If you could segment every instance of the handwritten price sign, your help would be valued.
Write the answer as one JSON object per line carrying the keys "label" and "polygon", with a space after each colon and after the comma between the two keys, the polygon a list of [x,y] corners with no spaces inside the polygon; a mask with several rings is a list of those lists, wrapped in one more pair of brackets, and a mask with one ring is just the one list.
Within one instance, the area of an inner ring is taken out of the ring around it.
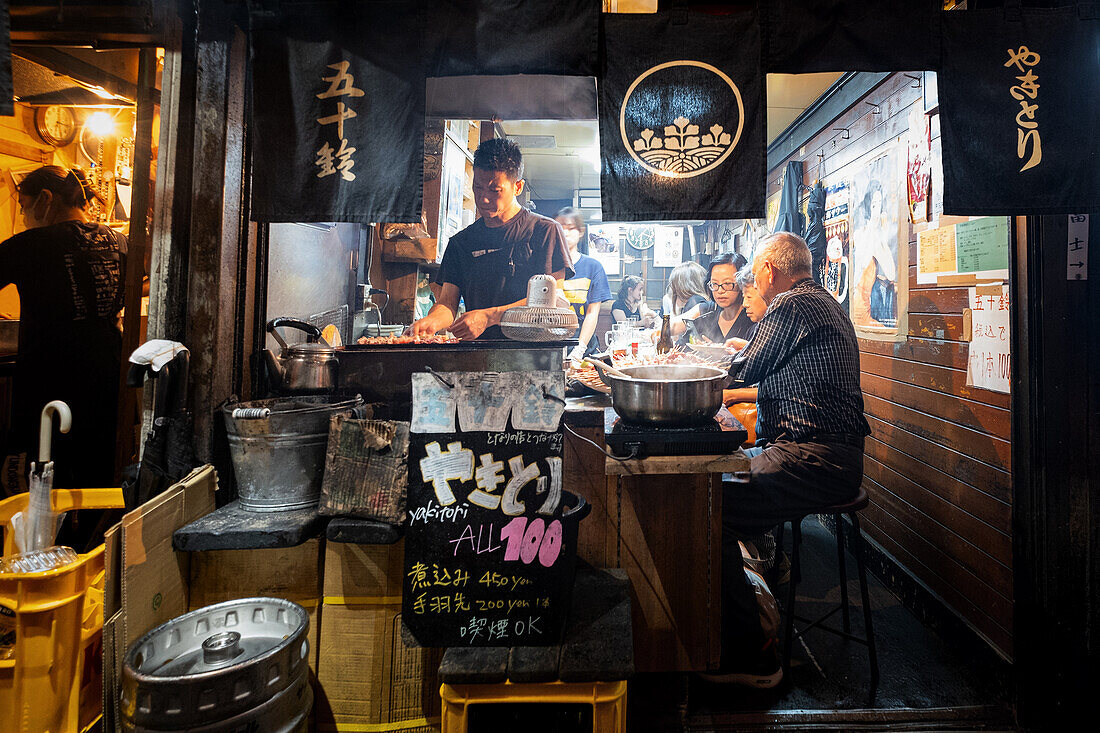
{"label": "handwritten price sign", "polygon": [[[456,410],[459,425],[492,423],[495,429],[412,433],[410,442],[408,507],[402,618],[417,641],[426,646],[485,646],[548,645],[558,643],[568,607],[576,545],[576,524],[564,514],[569,507],[562,490],[562,432],[554,419],[551,432],[517,428],[516,423],[526,426],[545,401],[556,405],[552,390],[507,389],[496,376],[468,375],[452,380],[454,396],[432,395],[432,409]],[[447,414],[439,414],[423,423],[452,424]],[[500,411],[507,421],[510,408],[511,420],[500,426]],[[501,400],[512,391],[516,397]]]}

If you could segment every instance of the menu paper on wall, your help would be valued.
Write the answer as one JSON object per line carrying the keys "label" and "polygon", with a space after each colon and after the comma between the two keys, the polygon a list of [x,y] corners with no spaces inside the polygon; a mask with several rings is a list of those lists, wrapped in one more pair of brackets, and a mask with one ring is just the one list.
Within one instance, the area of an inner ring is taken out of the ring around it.
{"label": "menu paper on wall", "polygon": [[[559,643],[570,599],[576,532],[568,515],[574,504],[562,490],[563,434],[559,423],[564,410],[564,378],[562,372],[516,372],[512,373],[443,373],[414,375],[414,432],[410,435],[408,496],[402,604],[402,620],[416,641],[425,646],[498,646],[547,645]],[[458,412],[457,431],[423,431],[424,427],[453,425],[441,412]],[[456,393],[451,401],[439,401],[431,384],[420,376]],[[503,412],[505,425],[497,428]],[[430,416],[416,424],[417,416]],[[438,410],[427,399],[442,405]]]}
{"label": "menu paper on wall", "polygon": [[1009,232],[1008,217],[997,216],[979,218],[957,224],[955,235],[957,258],[957,271],[961,274],[972,274],[989,279],[1007,279],[1009,260]]}
{"label": "menu paper on wall", "polygon": [[1010,308],[1008,284],[969,288],[969,300],[972,317],[972,329],[966,379],[967,385],[1004,393],[1010,393],[1011,364],[1010,341]]}
{"label": "menu paper on wall", "polygon": [[934,283],[940,275],[956,274],[956,238],[954,225],[921,231],[917,233],[918,254],[917,283]]}
{"label": "menu paper on wall", "polygon": [[676,267],[682,263],[683,237],[683,227],[656,227],[655,245],[653,251],[653,261],[654,267]]}

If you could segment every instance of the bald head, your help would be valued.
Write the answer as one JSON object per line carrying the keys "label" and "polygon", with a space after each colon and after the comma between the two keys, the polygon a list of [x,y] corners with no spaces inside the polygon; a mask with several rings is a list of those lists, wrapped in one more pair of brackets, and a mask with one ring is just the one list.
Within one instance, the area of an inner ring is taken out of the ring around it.
{"label": "bald head", "polygon": [[752,268],[758,291],[769,304],[775,296],[791,288],[795,282],[812,276],[812,256],[804,240],[799,236],[786,232],[780,232],[765,237],[758,242],[758,252],[753,263]]}

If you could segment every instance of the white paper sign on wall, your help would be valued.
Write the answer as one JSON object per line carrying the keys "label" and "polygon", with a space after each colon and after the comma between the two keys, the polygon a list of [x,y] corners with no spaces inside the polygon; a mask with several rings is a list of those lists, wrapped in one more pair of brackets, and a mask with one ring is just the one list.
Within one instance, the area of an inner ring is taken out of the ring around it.
{"label": "white paper sign on wall", "polygon": [[1010,394],[1011,361],[1010,342],[1010,315],[1009,288],[1007,284],[973,287],[969,288],[969,298],[972,317],[972,333],[969,350],[966,385]]}
{"label": "white paper sign on wall", "polygon": [[1067,258],[1067,280],[1087,280],[1088,270],[1089,214],[1068,215]]}

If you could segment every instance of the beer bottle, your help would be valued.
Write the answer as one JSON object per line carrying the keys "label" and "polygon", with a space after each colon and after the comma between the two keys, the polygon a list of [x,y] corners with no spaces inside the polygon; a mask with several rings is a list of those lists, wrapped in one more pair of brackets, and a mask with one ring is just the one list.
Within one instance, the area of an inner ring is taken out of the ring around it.
{"label": "beer bottle", "polygon": [[673,343],[671,333],[670,315],[667,314],[662,316],[662,324],[659,338],[656,344],[656,352],[659,354],[667,353],[673,349]]}

